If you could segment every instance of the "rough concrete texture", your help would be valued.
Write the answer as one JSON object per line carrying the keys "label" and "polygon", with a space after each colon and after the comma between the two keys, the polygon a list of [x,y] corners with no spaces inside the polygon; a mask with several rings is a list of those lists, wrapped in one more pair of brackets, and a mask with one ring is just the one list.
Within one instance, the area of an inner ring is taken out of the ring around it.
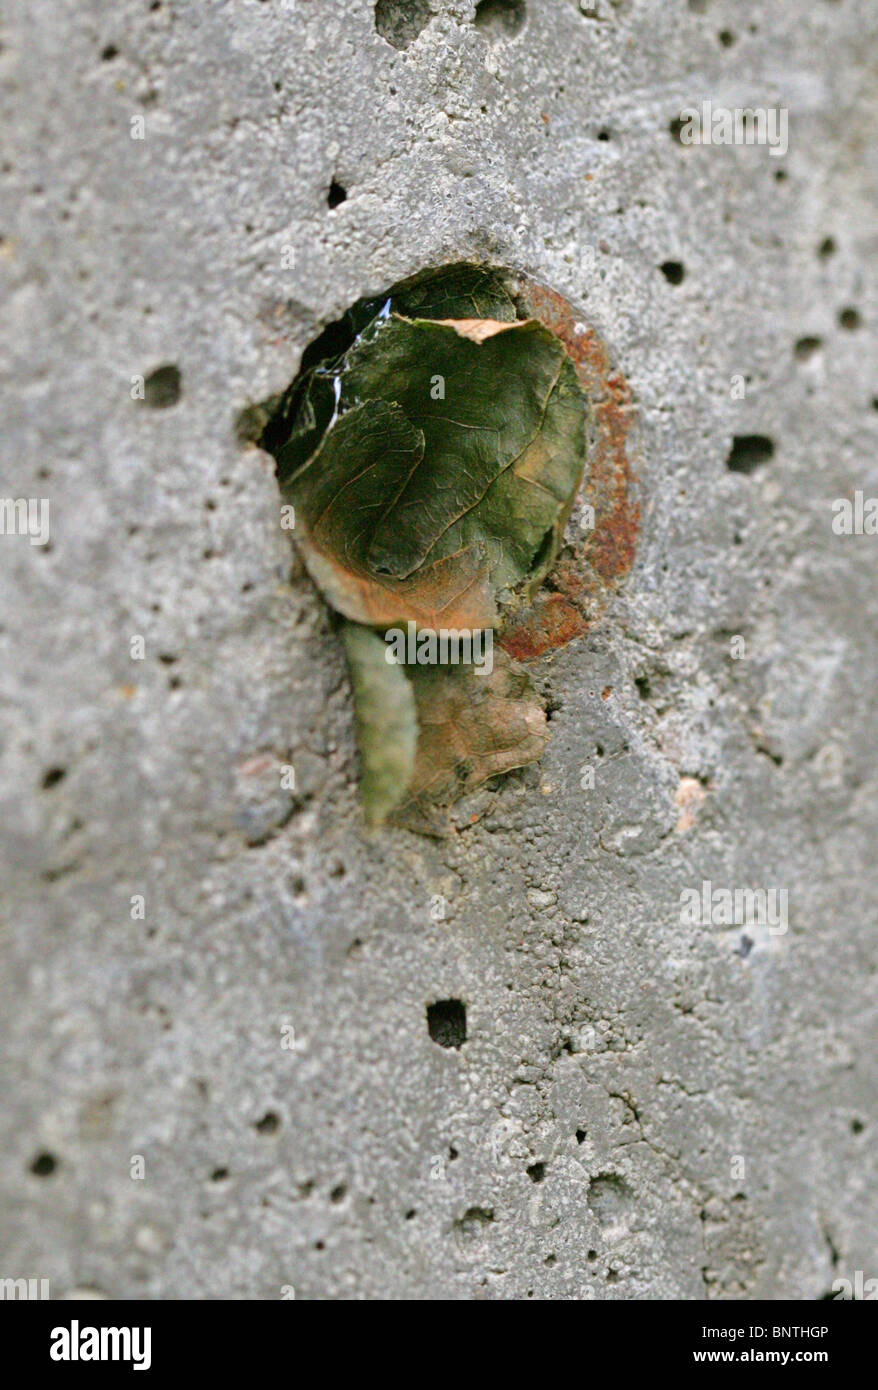
{"label": "rough concrete texture", "polygon": [[[3,495],[51,500],[51,544],[2,536],[2,1276],[47,1276],[56,1297],[80,1290],[142,1298],[528,1298],[822,1298],[837,1277],[878,1276],[876,1106],[878,536],[834,534],[832,500],[878,488],[875,0],[744,5],[727,0],[528,0],[512,7],[452,0],[404,5],[370,0],[52,0],[10,4],[1,30]],[[467,256],[524,269],[573,299],[613,348],[638,408],[644,514],[636,565],[598,627],[533,670],[553,713],[545,760],[494,789],[483,818],[444,842],[361,828],[351,694],[336,626],[280,527],[272,460],[235,438],[238,412],[289,382],[305,344],[350,302],[424,266]],[[670,126],[684,104],[789,108],[789,151],[681,143]],[[787,890],[789,931],[681,921],[681,892],[712,887]],[[728,466],[733,437],[753,435],[769,444]]]}

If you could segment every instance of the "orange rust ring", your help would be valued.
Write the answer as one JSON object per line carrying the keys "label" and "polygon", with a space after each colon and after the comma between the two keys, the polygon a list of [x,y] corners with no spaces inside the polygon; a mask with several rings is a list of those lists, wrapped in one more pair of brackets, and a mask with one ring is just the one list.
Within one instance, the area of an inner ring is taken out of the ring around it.
{"label": "orange rust ring", "polygon": [[525,663],[586,634],[633,565],[641,517],[637,477],[630,458],[636,414],[628,384],[620,370],[613,365],[605,343],[564,297],[524,273],[513,277],[517,301],[527,315],[538,319],[563,342],[592,406],[593,422],[586,473],[579,499],[594,509],[594,527],[574,543],[565,546],[553,570],[529,606],[509,622],[497,641],[509,655]]}

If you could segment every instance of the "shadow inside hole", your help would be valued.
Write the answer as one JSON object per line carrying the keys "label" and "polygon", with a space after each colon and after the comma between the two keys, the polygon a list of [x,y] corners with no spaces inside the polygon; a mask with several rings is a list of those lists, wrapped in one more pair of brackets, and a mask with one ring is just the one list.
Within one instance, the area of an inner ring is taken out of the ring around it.
{"label": "shadow inside hole", "polygon": [[460,1048],[466,1040],[466,1005],[458,999],[446,999],[433,1002],[427,1006],[427,1021],[429,1034],[432,1040],[440,1046],[447,1048]]}
{"label": "shadow inside hole", "polygon": [[681,284],[685,276],[685,269],[682,263],[678,261],[669,260],[662,263],[659,268],[669,283],[675,286]]}
{"label": "shadow inside hole", "polygon": [[50,1176],[56,1171],[58,1164],[57,1160],[54,1155],[47,1151],[41,1151],[33,1160],[30,1166],[31,1173],[38,1177],[45,1177]]}
{"label": "shadow inside hole", "polygon": [[475,26],[490,38],[512,37],[521,31],[526,21],[526,0],[480,0],[476,7]]}
{"label": "shadow inside hole", "polygon": [[161,409],[171,407],[179,401],[182,390],[182,377],[179,368],[174,364],[167,363],[158,367],[144,379],[144,393],[143,402],[147,407]]}
{"label": "shadow inside hole", "polygon": [[428,0],[377,0],[375,7],[375,27],[380,36],[397,49],[405,49],[415,40],[433,17],[433,10]]}
{"label": "shadow inside hole", "polygon": [[805,336],[796,341],[794,348],[794,354],[797,360],[802,361],[808,361],[819,351],[822,346],[822,339],[815,336]]}
{"label": "shadow inside hole", "polygon": [[758,467],[772,458],[775,450],[774,442],[766,435],[755,435],[734,436],[732,447],[727,459],[727,467],[730,471],[746,474],[750,474]]}

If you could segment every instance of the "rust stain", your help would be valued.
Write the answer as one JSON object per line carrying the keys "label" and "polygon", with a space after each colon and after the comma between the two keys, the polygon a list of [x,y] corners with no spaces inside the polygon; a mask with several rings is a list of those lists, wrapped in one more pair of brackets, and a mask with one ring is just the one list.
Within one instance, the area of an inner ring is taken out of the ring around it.
{"label": "rust stain", "polygon": [[531,660],[546,650],[562,647],[583,633],[582,616],[579,608],[561,593],[543,590],[537,594],[526,612],[505,630],[499,641],[504,650],[515,659],[524,661]]}
{"label": "rust stain", "polygon": [[498,641],[514,659],[530,661],[586,633],[632,566],[640,526],[641,512],[630,455],[630,435],[634,414],[630,390],[622,373],[611,363],[607,349],[595,331],[578,320],[571,305],[560,294],[524,277],[519,285],[523,307],[559,337],[576,366],[579,378],[593,408],[594,427],[586,478],[579,501],[594,508],[594,528],[562,552],[557,565],[528,608],[511,620]]}

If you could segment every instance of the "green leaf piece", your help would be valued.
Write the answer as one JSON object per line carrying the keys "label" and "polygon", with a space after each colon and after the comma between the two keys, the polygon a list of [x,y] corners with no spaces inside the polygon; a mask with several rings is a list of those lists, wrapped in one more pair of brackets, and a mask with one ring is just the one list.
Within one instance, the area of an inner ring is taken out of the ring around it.
{"label": "green leaf piece", "polygon": [[411,829],[434,834],[447,830],[447,807],[491,778],[534,761],[542,755],[549,738],[545,712],[526,672],[496,647],[491,674],[479,673],[472,667],[406,666],[411,679],[419,727],[417,754],[408,792],[394,819]]}
{"label": "green leaf piece", "polygon": [[445,833],[450,804],[490,778],[540,758],[548,738],[545,714],[527,675],[495,643],[492,673],[466,665],[401,666],[389,663],[382,633],[395,627],[455,631],[499,628],[519,603],[527,602],[554,562],[585,467],[589,407],[574,366],[559,338],[536,319],[520,319],[501,272],[471,263],[415,275],[377,298],[360,300],[307,347],[298,377],[275,403],[259,441],[275,456],[283,499],[295,508],[295,537],[310,573],[332,606],[348,620],[344,629],[359,733],[363,804],[370,825],[392,821],[423,833]]}
{"label": "green leaf piece", "polygon": [[508,602],[516,586],[538,583],[550,565],[584,468],[586,405],[574,368],[560,341],[538,322],[410,320],[393,314],[374,320],[338,362],[313,373],[295,428],[277,457],[283,496],[296,507],[298,540],[309,568],[334,607],[353,620],[380,627],[410,617],[423,625],[492,626],[498,621],[498,602]]}
{"label": "green leaf piece", "polygon": [[453,267],[427,271],[397,285],[389,296],[390,309],[395,313],[408,318],[431,319],[480,319],[513,322],[517,316],[515,305],[497,271],[480,265],[463,263]]}
{"label": "green leaf piece", "polygon": [[392,312],[407,318],[436,319],[485,319],[507,322],[516,321],[517,311],[500,271],[470,262],[425,270],[395,285],[383,295],[359,300],[305,349],[297,378],[271,409],[272,418],[262,431],[261,444],[274,455],[295,435],[308,434],[302,441],[301,462],[305,461],[308,454],[332,416],[334,393],[324,389],[340,366],[345,353],[371,324]]}
{"label": "green leaf piece", "polygon": [[403,799],[410,784],[414,770],[417,728],[413,690],[403,667],[386,661],[387,648],[381,637],[363,626],[346,623],[344,631],[345,646],[351,673],[361,761],[361,797],[369,825],[380,825]]}

